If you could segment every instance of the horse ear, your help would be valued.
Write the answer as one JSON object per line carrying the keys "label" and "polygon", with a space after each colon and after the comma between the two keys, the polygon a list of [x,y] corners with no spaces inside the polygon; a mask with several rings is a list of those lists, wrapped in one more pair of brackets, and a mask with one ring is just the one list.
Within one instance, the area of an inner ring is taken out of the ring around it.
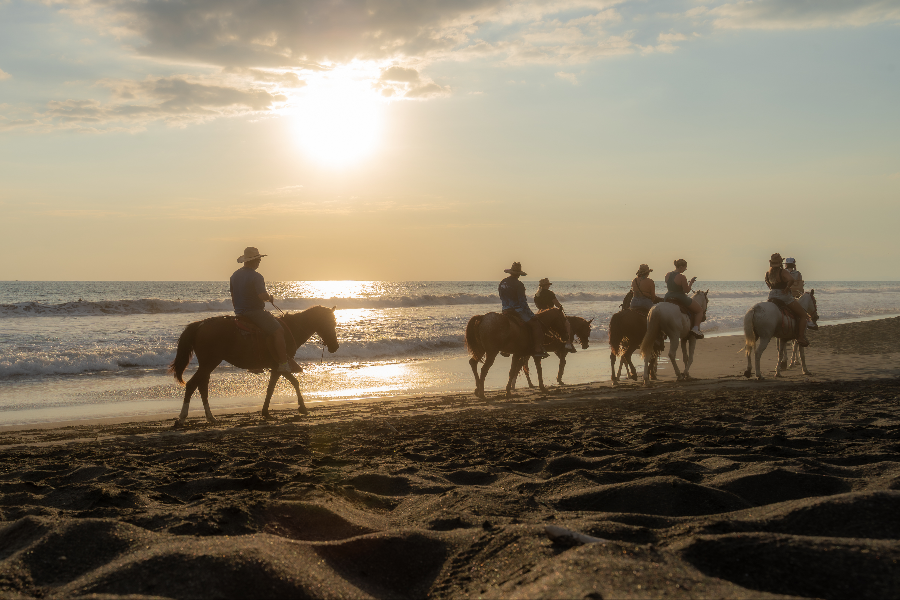
{"label": "horse ear", "polygon": [[335,311],[336,307],[336,305],[332,307],[331,310],[333,312]]}
{"label": "horse ear", "polygon": [[708,297],[709,290],[708,288],[705,293],[705,295],[707,295]]}
{"label": "horse ear", "polygon": [[810,296],[814,296],[814,291],[816,290],[812,289],[811,288],[810,295]]}
{"label": "horse ear", "polygon": [[595,318],[592,318],[586,322],[590,325],[594,319]]}

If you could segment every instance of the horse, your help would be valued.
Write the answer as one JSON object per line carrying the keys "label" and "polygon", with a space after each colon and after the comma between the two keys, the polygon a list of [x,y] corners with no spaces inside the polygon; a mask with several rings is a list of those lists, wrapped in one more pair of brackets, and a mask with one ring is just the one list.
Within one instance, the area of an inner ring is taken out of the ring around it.
{"label": "horse", "polygon": [[[650,310],[647,323],[647,331],[641,343],[641,354],[644,361],[643,386],[649,385],[649,379],[651,372],[651,365],[654,358],[658,356],[657,341],[664,332],[670,341],[668,356],[679,381],[690,379],[689,368],[693,361],[693,355],[697,339],[690,335],[692,318],[681,311],[680,307],[671,302],[663,302],[656,305]],[[705,321],[708,304],[708,290],[695,292],[692,298],[700,304],[702,311],[702,317],[701,321]],[[682,356],[684,363],[684,373],[681,372],[676,362],[676,354],[678,346],[677,340],[681,341]]]}
{"label": "horse", "polygon": [[[545,349],[556,354],[560,362],[558,372],[557,379],[558,385],[565,385],[562,380],[568,352],[565,348],[565,342],[552,335],[546,333],[543,341]],[[575,316],[567,316],[573,332],[573,337],[577,337],[583,349],[587,349],[589,345],[589,338],[592,319],[588,320]],[[535,359],[535,365],[537,372],[541,391],[547,391],[542,381],[542,364],[541,359]],[[526,357],[522,370],[526,377],[529,387],[533,388],[528,367],[528,357]],[[515,388],[515,382],[512,387]]]}
{"label": "horse", "polygon": [[[190,399],[194,391],[199,388],[207,421],[215,424],[208,402],[208,385],[212,372],[223,360],[239,368],[254,370],[272,369],[262,413],[263,418],[268,418],[269,403],[279,378],[283,377],[289,381],[297,393],[299,414],[308,414],[301,395],[297,379],[290,373],[275,371],[272,364],[264,357],[260,357],[238,329],[232,316],[219,316],[191,323],[185,328],[178,341],[176,357],[168,368],[178,383],[185,385],[183,374],[193,354],[197,355],[198,371],[187,381],[181,413],[176,422],[176,427],[183,426],[187,418]],[[288,356],[293,356],[302,344],[314,334],[318,334],[328,347],[329,352],[333,353],[339,348],[335,328],[334,308],[316,306],[299,313],[287,314],[281,319],[291,335],[285,335]]]}
{"label": "horse", "polygon": [[[485,400],[484,383],[487,374],[494,362],[498,353],[503,352],[512,356],[509,380],[506,388],[507,398],[511,397],[516,376],[531,353],[533,346],[530,333],[526,328],[514,323],[511,317],[500,313],[491,312],[484,315],[472,316],[467,325],[465,335],[466,348],[471,357],[469,361],[476,383],[475,396]],[[554,307],[540,311],[534,316],[540,320],[545,332],[555,333],[560,340],[565,340],[567,336],[565,324],[565,316],[559,308]],[[479,375],[476,365],[483,360],[484,364]]]}
{"label": "horse", "polygon": [[[623,366],[627,369],[625,376],[637,382],[637,373],[630,356],[639,348],[646,333],[648,316],[635,310],[625,308],[612,316],[609,325],[609,337],[611,372],[611,379],[614,386],[618,384]],[[664,341],[661,337],[655,343],[654,356],[651,362],[651,369],[650,378],[656,380],[657,357],[664,349]],[[617,375],[616,366],[616,356],[621,356]]]}
{"label": "horse", "polygon": [[[785,367],[784,352],[788,341],[795,339],[796,335],[794,325],[796,320],[793,316],[788,326],[782,326],[782,310],[772,302],[761,302],[749,309],[744,318],[745,351],[747,358],[747,368],[744,372],[745,377],[750,378],[752,374],[751,354],[755,355],[755,371],[757,380],[763,380],[760,370],[760,357],[773,337],[777,338],[778,356],[775,377],[782,377],[781,371]],[[810,316],[814,324],[818,321],[817,304],[813,289],[796,300]],[[800,353],[802,371],[804,375],[811,375],[805,364],[805,355],[801,346]]]}

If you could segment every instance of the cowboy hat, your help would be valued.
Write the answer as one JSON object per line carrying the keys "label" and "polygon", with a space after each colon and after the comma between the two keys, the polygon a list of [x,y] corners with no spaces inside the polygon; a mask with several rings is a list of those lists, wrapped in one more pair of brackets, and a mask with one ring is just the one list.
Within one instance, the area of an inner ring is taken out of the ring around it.
{"label": "cowboy hat", "polygon": [[654,271],[646,264],[641,264],[638,269],[637,274],[639,275],[642,273],[648,273]]}
{"label": "cowboy hat", "polygon": [[548,278],[542,278],[539,282],[539,286],[548,286],[548,287],[552,285]]}
{"label": "cowboy hat", "polygon": [[527,276],[527,273],[523,272],[521,268],[521,262],[513,262],[510,269],[504,269],[504,272],[515,275],[516,274],[524,276]]}
{"label": "cowboy hat", "polygon": [[243,263],[252,261],[268,255],[261,255],[256,247],[246,247],[242,256],[238,257],[237,260],[238,263]]}

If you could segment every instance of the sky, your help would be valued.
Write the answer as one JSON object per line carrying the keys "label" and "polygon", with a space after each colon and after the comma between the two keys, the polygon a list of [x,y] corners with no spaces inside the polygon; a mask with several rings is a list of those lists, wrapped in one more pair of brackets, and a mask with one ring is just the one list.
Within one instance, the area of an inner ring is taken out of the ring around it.
{"label": "sky", "polygon": [[269,255],[259,270],[270,280],[499,280],[514,260],[535,280],[627,280],[645,262],[662,274],[680,257],[699,280],[760,280],[772,252],[796,257],[806,280],[899,280],[900,270],[900,0],[775,0],[733,1],[497,0],[0,0],[0,254],[0,280],[226,280],[246,245]]}

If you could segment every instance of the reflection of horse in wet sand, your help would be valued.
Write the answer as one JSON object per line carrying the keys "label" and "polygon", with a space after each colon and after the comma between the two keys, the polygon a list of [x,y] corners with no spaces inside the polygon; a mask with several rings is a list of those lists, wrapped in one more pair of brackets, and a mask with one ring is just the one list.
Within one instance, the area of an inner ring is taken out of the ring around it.
{"label": "reflection of horse in wet sand", "polygon": [[[566,364],[566,356],[569,352],[565,348],[564,342],[553,335],[545,334],[543,345],[547,351],[555,353],[559,360],[557,380],[558,385],[565,385],[562,380]],[[589,320],[574,316],[567,317],[573,332],[573,337],[578,339],[583,349],[589,348],[589,336],[593,319]],[[541,391],[546,391],[542,378],[542,363],[541,359],[534,359]],[[526,357],[522,370],[526,377],[529,387],[534,387],[530,377],[528,366],[528,357]],[[512,389],[516,387],[514,381]]]}
{"label": "reflection of horse in wet sand", "polygon": [[[744,319],[745,350],[747,358],[747,368],[744,373],[745,378],[752,377],[752,354],[755,359],[755,372],[757,380],[763,380],[760,370],[760,360],[762,354],[773,337],[777,339],[778,356],[775,377],[781,377],[786,364],[785,350],[789,341],[797,339],[796,320],[792,314],[787,314],[774,303],[769,301],[756,304],[747,312]],[[814,324],[818,321],[817,304],[813,289],[796,300],[811,318]],[[800,363],[804,375],[811,375],[806,366],[804,349],[800,346]]]}
{"label": "reflection of horse in wet sand", "polygon": [[[625,308],[612,316],[609,326],[609,336],[611,375],[612,384],[617,386],[624,364],[627,377],[637,382],[637,374],[636,369],[631,359],[632,354],[640,347],[647,330],[648,314],[641,311]],[[650,379],[656,380],[657,357],[664,349],[664,339],[660,336],[655,343],[654,353],[650,365]],[[616,367],[616,357],[621,355],[617,374]]]}
{"label": "reflection of horse in wet sand", "polygon": [[[221,362],[225,361],[239,368],[255,370],[273,369],[272,359],[258,351],[255,344],[237,328],[234,317],[222,315],[189,324],[179,338],[176,357],[168,369],[178,382],[184,384],[183,375],[193,353],[198,357],[198,371],[187,381],[183,406],[175,426],[182,426],[187,418],[190,399],[194,391],[199,388],[207,421],[211,423],[216,422],[208,403],[208,386],[211,373]],[[281,320],[291,335],[285,335],[288,356],[293,356],[302,344],[314,334],[318,334],[333,354],[339,347],[336,335],[334,309],[317,305],[300,313],[287,314]],[[291,373],[279,372],[272,370],[262,413],[263,417],[268,417],[269,403],[279,377],[284,377],[292,384],[298,396],[298,409],[301,414],[307,413],[299,388],[299,382]]]}
{"label": "reflection of horse in wet sand", "polygon": [[[512,355],[509,379],[506,389],[507,397],[511,396],[514,383],[519,371],[527,360],[534,348],[529,329],[516,323],[509,317],[500,313],[491,312],[484,315],[477,315],[471,318],[467,325],[465,336],[466,347],[472,358],[469,360],[476,382],[475,395],[485,400],[484,381],[499,352]],[[541,311],[534,316],[539,319],[545,332],[550,332],[561,340],[570,341],[565,339],[567,335],[565,317],[560,309],[555,307]],[[477,365],[483,358],[484,364],[479,375]]]}
{"label": "reflection of horse in wet sand", "polygon": [[[663,332],[670,341],[668,356],[676,375],[678,381],[691,379],[689,369],[692,363],[696,342],[696,338],[690,334],[691,326],[691,317],[677,304],[670,302],[661,302],[652,308],[648,317],[647,331],[641,343],[641,354],[644,360],[643,385],[649,385],[650,367],[652,360],[658,355],[656,343]],[[700,304],[702,311],[702,317],[701,321],[705,321],[708,304],[708,290],[695,292],[692,298]],[[676,362],[676,354],[678,346],[677,340],[681,341],[682,356],[684,363],[684,373],[681,372]]]}

